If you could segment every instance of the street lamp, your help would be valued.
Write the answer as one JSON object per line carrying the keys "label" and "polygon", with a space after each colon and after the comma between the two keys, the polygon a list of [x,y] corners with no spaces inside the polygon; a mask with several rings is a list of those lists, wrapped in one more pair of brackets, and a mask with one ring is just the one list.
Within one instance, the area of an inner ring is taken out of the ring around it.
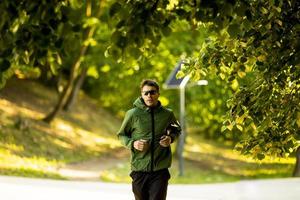
{"label": "street lamp", "polygon": [[188,75],[183,78],[179,79],[176,79],[176,75],[177,73],[180,69],[182,62],[179,62],[172,72],[169,76],[168,80],[164,83],[164,88],[169,89],[179,89],[180,93],[180,120],[181,130],[182,128],[181,134],[179,138],[177,149],[177,153],[179,164],[179,176],[183,176],[184,166],[184,162],[183,155],[185,139],[186,135],[185,116],[185,89],[187,86],[190,87],[198,85],[198,86],[203,85],[208,85],[208,81],[206,80],[200,80],[196,82],[188,83],[190,79],[190,76]]}

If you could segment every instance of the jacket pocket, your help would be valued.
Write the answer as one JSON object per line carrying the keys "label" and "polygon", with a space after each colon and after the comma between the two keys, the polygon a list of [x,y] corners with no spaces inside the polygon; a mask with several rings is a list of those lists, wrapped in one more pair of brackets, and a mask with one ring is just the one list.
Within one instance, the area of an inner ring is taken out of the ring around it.
{"label": "jacket pocket", "polygon": [[171,152],[171,148],[169,147],[163,147],[159,145],[159,148],[158,146],[155,152],[154,163],[154,167],[162,169],[163,168],[168,168],[171,164],[172,157]]}
{"label": "jacket pocket", "polygon": [[150,156],[148,154],[144,153],[136,153],[133,157],[131,163],[133,172],[134,171],[147,171],[148,167],[150,163]]}

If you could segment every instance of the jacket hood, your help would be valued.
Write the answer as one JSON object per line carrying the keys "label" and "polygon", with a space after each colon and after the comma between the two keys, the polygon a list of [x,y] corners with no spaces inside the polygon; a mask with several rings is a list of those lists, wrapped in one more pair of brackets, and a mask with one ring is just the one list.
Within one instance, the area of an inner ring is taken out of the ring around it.
{"label": "jacket hood", "polygon": [[[146,104],[145,104],[143,99],[141,98],[143,97],[139,97],[134,101],[133,106],[141,109],[146,111],[150,111],[151,109],[151,108],[146,106]],[[153,109],[156,110],[157,110],[161,108],[161,103],[162,102],[158,101],[158,105]]]}

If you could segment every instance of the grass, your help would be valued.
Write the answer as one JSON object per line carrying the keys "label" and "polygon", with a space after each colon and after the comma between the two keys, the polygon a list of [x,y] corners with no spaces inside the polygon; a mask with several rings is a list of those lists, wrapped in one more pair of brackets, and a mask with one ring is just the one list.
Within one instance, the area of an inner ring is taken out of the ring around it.
{"label": "grass", "polygon": [[5,175],[14,176],[18,176],[36,178],[54,179],[61,180],[66,180],[66,178],[56,173],[46,172],[48,171],[42,170],[35,170],[30,168],[18,167],[16,168],[10,167],[8,168],[0,168],[0,174]]}
{"label": "grass", "polygon": [[0,98],[0,174],[8,175],[63,179],[57,172],[58,168],[69,163],[75,163],[92,158],[110,155],[114,149],[119,149],[120,145],[116,138],[115,133],[121,122],[108,112],[102,109],[94,102],[83,95],[80,96],[73,110],[67,112],[62,112],[50,125],[41,121],[41,118],[47,114],[54,104],[57,96],[54,91],[47,88],[33,81],[26,81],[14,80],[9,82],[5,89],[1,91]]}
{"label": "grass", "polygon": [[[184,155],[185,159],[184,164],[184,176],[179,176],[178,161],[174,159],[170,172],[172,177],[169,183],[178,184],[199,184],[206,183],[229,182],[254,179],[277,178],[290,177],[294,166],[295,160],[294,158],[277,159],[266,158],[265,160],[261,161],[254,160],[248,157],[241,155],[237,152],[233,151],[231,147],[219,144],[212,141],[207,141],[196,135],[188,136]],[[130,183],[131,179],[128,175],[130,171],[130,166],[128,161],[127,163],[107,170],[101,175],[101,179],[108,182],[123,182]]]}

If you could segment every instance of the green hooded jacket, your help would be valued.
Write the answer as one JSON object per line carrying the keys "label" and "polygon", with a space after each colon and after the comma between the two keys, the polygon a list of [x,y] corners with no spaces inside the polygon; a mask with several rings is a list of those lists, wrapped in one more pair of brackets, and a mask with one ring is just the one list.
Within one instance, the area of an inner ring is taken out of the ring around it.
{"label": "green hooded jacket", "polygon": [[[171,167],[172,156],[170,147],[162,147],[159,143],[160,139],[163,135],[167,135],[171,136],[173,142],[178,136],[180,134],[181,128],[172,111],[162,106],[160,102],[158,102],[158,106],[154,108],[150,108],[145,105],[143,100],[140,96],[134,103],[134,108],[130,109],[126,114],[124,120],[118,133],[118,137],[123,145],[131,150],[131,171],[138,171],[149,172],[156,171],[167,168]],[[149,141],[149,148],[145,151],[142,152],[137,150],[133,147],[133,141],[143,139]]]}

